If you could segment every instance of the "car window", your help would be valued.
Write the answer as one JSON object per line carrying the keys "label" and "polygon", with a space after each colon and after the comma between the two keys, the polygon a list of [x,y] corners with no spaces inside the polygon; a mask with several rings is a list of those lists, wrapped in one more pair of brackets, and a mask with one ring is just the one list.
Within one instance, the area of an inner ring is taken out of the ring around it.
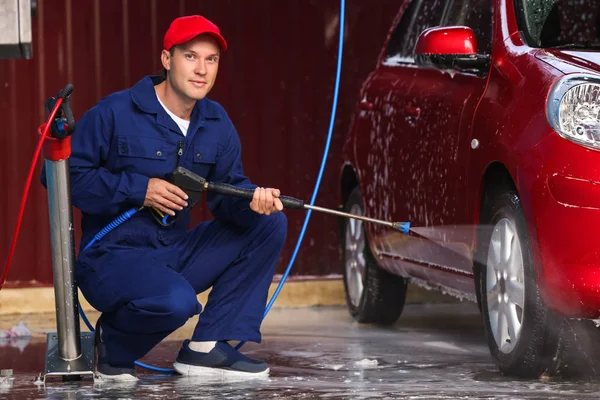
{"label": "car window", "polygon": [[400,63],[414,63],[414,58],[415,46],[419,36],[425,29],[440,25],[446,0],[413,0],[406,9],[388,44],[384,61],[385,65],[396,65]]}
{"label": "car window", "polygon": [[483,54],[490,54],[492,47],[492,1],[488,0],[449,0],[444,14],[443,21],[443,26],[466,26],[472,28],[476,36],[478,45],[478,53]]}
{"label": "car window", "polygon": [[600,2],[596,0],[517,0],[516,6],[519,28],[528,44],[535,47],[591,48],[596,49],[600,46]]}

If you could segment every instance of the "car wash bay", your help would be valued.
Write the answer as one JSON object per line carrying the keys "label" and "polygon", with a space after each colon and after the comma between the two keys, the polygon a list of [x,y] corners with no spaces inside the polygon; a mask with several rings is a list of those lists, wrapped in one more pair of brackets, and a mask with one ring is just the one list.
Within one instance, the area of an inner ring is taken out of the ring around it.
{"label": "car wash bay", "polygon": [[[463,397],[486,398],[582,398],[595,396],[598,390],[593,350],[585,353],[569,380],[549,379],[518,381],[502,377],[492,363],[480,329],[481,319],[474,304],[453,303],[432,305],[414,304],[407,308],[401,320],[390,329],[355,324],[343,308],[313,308],[277,309],[265,320],[263,345],[247,345],[247,352],[257,358],[265,359],[273,367],[270,379],[248,382],[212,382],[141,372],[141,381],[130,386],[97,384],[90,380],[67,383],[49,380],[45,385],[35,385],[35,378],[42,368],[45,351],[45,333],[54,331],[56,325],[52,318],[44,315],[11,316],[0,324],[0,331],[22,318],[33,331],[32,338],[2,340],[0,356],[0,396],[8,398],[72,398],[85,397],[116,398],[130,397],[183,398],[211,397],[224,398],[257,398],[274,397],[297,398],[450,398]],[[42,247],[28,253],[28,240],[20,250],[21,257],[30,257],[32,262],[20,262],[19,275],[12,276],[12,288],[49,283],[47,238],[37,238]],[[297,271],[297,276],[307,281],[322,276],[334,277],[338,271],[336,246],[315,246],[312,240]],[[129,68],[122,74],[114,74],[115,65],[100,68],[107,41],[97,39],[94,45],[94,69],[98,78],[93,82],[95,92],[83,90],[90,102],[115,84],[114,76],[122,77],[126,83],[147,66],[129,62],[140,71]],[[153,364],[169,367],[183,337],[189,336],[191,323],[157,347],[143,361]],[[56,67],[61,78],[75,78],[82,70],[70,56],[69,49],[74,46],[72,29],[66,29],[67,61],[63,60],[63,36],[58,35],[56,53],[49,43],[46,52],[61,55]],[[325,113],[323,107],[314,107],[313,112],[303,113],[302,117],[316,123],[309,139],[319,142]],[[55,74],[38,67],[37,93],[42,98],[54,82]],[[288,159],[289,164],[278,165],[278,170],[290,174],[305,167],[300,161],[313,164],[304,153],[301,159]],[[14,82],[31,72],[13,62],[6,64],[7,74]],[[32,107],[24,107],[24,97],[7,83],[5,87],[16,100],[11,105],[30,114]],[[112,10],[103,8],[97,0],[94,4],[95,32],[100,32],[103,11],[108,17]],[[264,170],[259,152],[250,145],[250,163],[257,173]],[[307,175],[294,185],[295,195],[303,197],[311,177]],[[333,241],[334,220],[323,220],[320,231]],[[4,180],[11,188],[19,186],[21,179],[4,168]],[[287,183],[292,180],[283,175],[259,176],[266,181]],[[324,53],[330,51],[332,34],[325,30]],[[160,13],[154,0],[149,9],[154,22]],[[247,115],[241,105],[236,103],[231,107],[236,115]],[[21,148],[23,143],[9,137],[4,144]],[[34,207],[44,209],[43,198],[38,191]],[[178,1],[178,13],[189,12],[185,1]],[[19,152],[9,152],[8,162],[22,159]],[[5,215],[10,215],[15,206],[7,199]],[[334,206],[330,190],[329,197],[322,197],[325,205]],[[274,128],[275,148],[283,136]],[[30,225],[45,222],[46,216],[42,213]],[[31,234],[39,235],[48,229],[30,229]],[[17,126],[18,117],[11,117],[10,124]],[[124,58],[138,59],[124,50]],[[72,2],[66,1],[65,6],[71,14]],[[150,35],[151,47],[156,47],[156,39]],[[248,133],[263,124],[245,128]],[[291,136],[304,141],[305,134]],[[130,12],[125,1],[121,11]],[[292,79],[283,79],[283,88]],[[123,17],[123,26],[128,26],[128,19]],[[53,29],[52,23],[46,23],[46,29]],[[286,119],[291,113],[278,113]],[[13,222],[9,219],[6,224],[8,230]],[[37,118],[19,118],[31,122]],[[288,134],[295,129],[282,129]],[[81,23],[88,19],[74,18]],[[271,98],[279,98],[274,91]],[[351,60],[350,71],[355,67]]]}

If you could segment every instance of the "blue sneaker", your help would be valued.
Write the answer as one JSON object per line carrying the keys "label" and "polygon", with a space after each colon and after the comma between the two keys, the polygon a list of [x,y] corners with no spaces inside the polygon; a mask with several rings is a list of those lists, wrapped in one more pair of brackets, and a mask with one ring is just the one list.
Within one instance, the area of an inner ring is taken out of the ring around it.
{"label": "blue sneaker", "polygon": [[106,346],[102,340],[102,329],[100,323],[100,317],[96,323],[94,340],[95,348],[95,376],[101,380],[125,382],[130,381],[137,381],[138,379],[135,372],[135,365],[127,366],[113,366],[107,362],[107,355]]}
{"label": "blue sneaker", "polygon": [[204,376],[208,377],[228,379],[229,378],[243,378],[266,377],[269,373],[269,366],[263,361],[255,360],[245,356],[235,349],[228,343],[223,341],[217,342],[214,348],[210,352],[206,353],[194,351],[189,348],[189,344],[190,340],[185,340],[174,364],[174,369],[179,373],[183,375]]}

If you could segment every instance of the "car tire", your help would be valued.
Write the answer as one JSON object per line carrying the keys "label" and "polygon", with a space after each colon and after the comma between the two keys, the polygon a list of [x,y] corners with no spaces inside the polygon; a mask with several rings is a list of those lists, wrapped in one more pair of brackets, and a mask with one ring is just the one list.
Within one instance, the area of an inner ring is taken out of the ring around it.
{"label": "car tire", "polygon": [[556,356],[560,350],[559,329],[562,319],[548,309],[541,297],[537,282],[527,227],[520,199],[515,189],[511,187],[501,186],[488,191],[483,203],[478,231],[476,259],[484,270],[479,271],[481,305],[487,342],[491,353],[501,373],[511,376],[527,378],[539,377],[550,370],[556,370]]}
{"label": "car tire", "polygon": [[[381,269],[377,264],[370,250],[362,220],[348,219],[344,221],[343,240],[343,251],[344,281],[347,303],[350,314],[357,322],[390,325],[396,322],[402,312],[406,298],[407,286],[406,279],[389,273]],[[345,204],[344,211],[348,213],[363,215],[363,207],[359,188],[357,186],[351,193]]]}

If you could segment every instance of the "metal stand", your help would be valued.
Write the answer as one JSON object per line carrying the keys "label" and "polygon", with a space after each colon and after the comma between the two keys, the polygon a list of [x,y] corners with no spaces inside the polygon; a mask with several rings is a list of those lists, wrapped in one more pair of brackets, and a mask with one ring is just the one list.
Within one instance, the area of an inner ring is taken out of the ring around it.
{"label": "metal stand", "polygon": [[93,376],[94,356],[94,333],[90,332],[86,332],[81,334],[79,338],[81,344],[82,352],[79,357],[71,361],[66,360],[60,356],[59,341],[57,333],[48,333],[47,337],[46,360],[46,364],[44,376],[44,382],[46,377],[59,376],[73,378],[77,378],[86,375]]}
{"label": "metal stand", "polygon": [[85,374],[93,376],[94,350],[94,334],[90,332],[81,334],[79,320],[77,293],[74,271],[75,257],[74,233],[69,172],[70,136],[74,127],[74,121],[67,121],[71,129],[66,132],[67,119],[72,119],[68,97],[70,93],[66,88],[57,95],[64,100],[61,110],[67,115],[66,119],[57,113],[50,136],[45,139],[44,150],[48,197],[54,285],[56,310],[57,332],[48,334],[47,340],[46,364],[43,376],[43,381],[49,376],[62,376],[65,380],[77,379]]}

